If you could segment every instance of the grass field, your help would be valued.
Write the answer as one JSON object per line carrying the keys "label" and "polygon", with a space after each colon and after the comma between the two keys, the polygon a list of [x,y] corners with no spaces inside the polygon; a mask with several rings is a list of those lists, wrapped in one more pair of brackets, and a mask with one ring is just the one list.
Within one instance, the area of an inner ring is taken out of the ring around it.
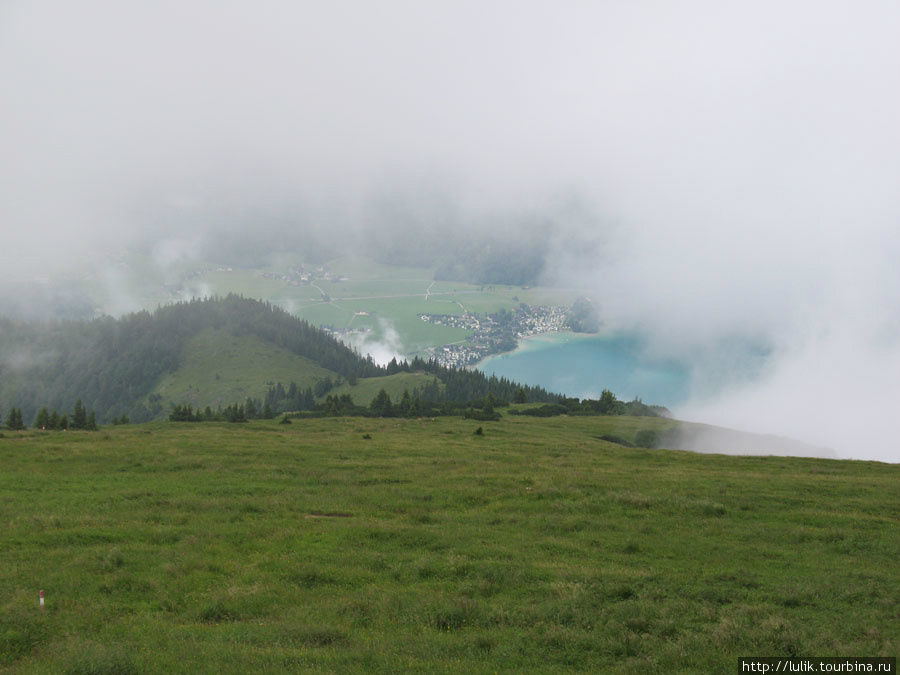
{"label": "grass field", "polygon": [[270,385],[280,381],[287,386],[293,380],[302,388],[314,385],[317,380],[328,377],[335,378],[336,374],[307,359],[265,342],[254,336],[236,336],[220,330],[205,330],[189,341],[185,349],[182,367],[175,372],[164,375],[151,393],[161,395],[166,416],[172,404],[215,407],[243,401],[248,397],[263,399]]}
{"label": "grass field", "polygon": [[[0,445],[0,669],[12,672],[128,673],[133,672],[278,672],[303,669],[322,672],[660,672],[734,672],[738,655],[897,655],[900,630],[900,467],[869,462],[725,456],[629,449],[597,439],[606,433],[632,440],[639,429],[672,427],[671,420],[620,418],[508,418],[472,434],[477,424],[452,417],[433,420],[321,419],[241,425],[156,423],[83,432],[5,432]],[[46,591],[46,610],[38,611],[38,589]]]}
{"label": "grass field", "polygon": [[[291,381],[296,382],[301,389],[314,386],[317,380],[326,378],[337,379],[339,375],[318,365],[311,361],[269,344],[254,336],[235,336],[223,331],[205,330],[189,341],[185,348],[184,365],[176,371],[163,376],[150,394],[162,396],[163,410],[160,417],[167,417],[173,405],[190,404],[201,409],[208,405],[214,408],[244,402],[247,398],[264,399],[269,386],[280,381],[286,388]],[[367,406],[383,387],[395,402],[400,399],[405,389],[411,391],[436,378],[423,373],[398,373],[389,376],[359,379],[356,385],[345,383],[328,391],[332,395],[350,394],[356,404]]]}

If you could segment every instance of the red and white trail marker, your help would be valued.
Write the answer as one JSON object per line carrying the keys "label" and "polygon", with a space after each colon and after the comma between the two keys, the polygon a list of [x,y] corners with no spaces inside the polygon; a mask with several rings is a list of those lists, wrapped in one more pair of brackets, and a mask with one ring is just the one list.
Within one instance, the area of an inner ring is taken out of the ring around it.
{"label": "red and white trail marker", "polygon": [[40,608],[43,612],[44,608],[44,591],[40,589],[39,594],[39,602]]}

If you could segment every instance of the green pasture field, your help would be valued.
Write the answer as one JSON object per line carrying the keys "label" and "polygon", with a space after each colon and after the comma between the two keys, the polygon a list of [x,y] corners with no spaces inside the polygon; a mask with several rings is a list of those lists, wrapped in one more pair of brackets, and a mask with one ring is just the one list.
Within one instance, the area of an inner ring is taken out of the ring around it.
{"label": "green pasture field", "polygon": [[[623,672],[628,673],[735,672],[739,655],[897,656],[900,631],[900,467],[872,462],[702,455],[678,451],[630,449],[598,439],[610,433],[630,441],[640,429],[670,429],[676,421],[645,418],[505,418],[494,424],[447,418],[414,420],[345,418],[253,422],[245,425],[164,423],[104,428],[99,432],[5,432],[0,445],[0,671],[29,673],[254,672]],[[46,609],[37,609],[40,589],[45,591]]]}
{"label": "green pasture field", "polygon": [[[172,406],[189,404],[196,408],[225,406],[235,403],[243,403],[247,398],[264,399],[270,386],[280,381],[286,388],[293,381],[301,388],[314,387],[318,380],[329,378],[333,380],[340,378],[338,374],[322,367],[309,360],[267,343],[254,336],[235,336],[223,331],[205,330],[187,342],[182,366],[174,372],[163,375],[148,397],[159,395],[163,406],[162,417],[167,417]],[[401,373],[388,376],[358,379],[355,385],[345,382],[329,391],[331,395],[350,394],[356,404],[367,406],[378,393],[383,387],[395,402],[399,401],[405,389],[411,392],[417,387],[421,387],[436,378],[424,373]]]}
{"label": "green pasture field", "polygon": [[[337,299],[329,303],[318,302],[303,304],[273,300],[293,313],[315,325],[329,325],[336,328],[369,329],[366,340],[378,342],[386,339],[386,330],[397,331],[404,353],[411,356],[417,354],[424,355],[426,348],[464,340],[468,334],[465,329],[434,325],[418,319],[418,313],[450,313],[450,307],[438,307],[431,299],[427,303],[420,298],[396,298],[352,301]],[[366,316],[357,313],[366,312]]]}
{"label": "green pasture field", "polygon": [[234,336],[224,331],[204,330],[186,344],[182,367],[175,372],[164,375],[150,394],[160,395],[167,415],[171,404],[218,407],[244,401],[249,397],[260,399],[264,398],[269,386],[280,381],[286,386],[293,380],[302,388],[314,386],[316,381],[328,377],[335,378],[336,374],[309,360],[267,343],[255,336]]}

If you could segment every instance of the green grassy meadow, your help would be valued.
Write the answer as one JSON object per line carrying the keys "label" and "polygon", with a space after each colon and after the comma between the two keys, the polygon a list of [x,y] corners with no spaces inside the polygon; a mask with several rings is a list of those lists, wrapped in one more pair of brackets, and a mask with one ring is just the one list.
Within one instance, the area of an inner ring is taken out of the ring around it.
{"label": "green grassy meadow", "polygon": [[[313,387],[317,380],[328,378],[337,379],[339,375],[309,360],[267,343],[254,336],[236,336],[220,330],[205,330],[189,341],[185,349],[184,364],[177,370],[162,377],[149,396],[159,395],[165,408],[160,417],[167,417],[172,405],[190,405],[201,408],[208,405],[214,408],[242,402],[247,398],[264,399],[270,385],[280,382],[286,386],[293,381],[301,388]],[[436,378],[428,374],[403,372],[388,376],[359,379],[355,385],[345,382],[329,391],[329,395],[350,394],[356,404],[367,406],[383,387],[395,402],[401,398],[404,390],[412,391]]]}
{"label": "green grassy meadow", "polygon": [[294,381],[302,388],[314,385],[317,380],[337,375],[312,361],[270,344],[255,336],[236,336],[221,330],[205,330],[189,341],[185,349],[182,367],[162,377],[151,393],[162,397],[167,415],[171,404],[218,407],[244,401],[247,397],[264,398],[269,386],[279,381],[285,384]]}
{"label": "green grassy meadow", "polygon": [[[0,443],[0,666],[3,672],[326,672],[734,672],[738,655],[897,656],[900,631],[900,467],[871,462],[703,455],[677,451],[631,449],[598,440],[607,433],[631,440],[640,429],[668,429],[676,421],[644,418],[506,418],[496,423],[476,423],[456,418],[414,420],[347,418],[295,420],[291,425],[260,421],[244,425],[163,423],[105,428],[98,432],[6,432]],[[38,610],[38,590],[46,593],[46,610]]]}

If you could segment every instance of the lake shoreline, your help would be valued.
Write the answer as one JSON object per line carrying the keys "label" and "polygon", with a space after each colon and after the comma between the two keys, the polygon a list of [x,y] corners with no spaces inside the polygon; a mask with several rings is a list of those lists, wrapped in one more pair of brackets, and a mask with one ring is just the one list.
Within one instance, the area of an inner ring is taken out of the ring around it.
{"label": "lake shoreline", "polygon": [[521,338],[515,350],[490,355],[472,366],[486,374],[541,387],[551,392],[578,398],[598,398],[605,388],[622,400],[639,399],[650,405],[660,405],[673,409],[687,400],[690,392],[690,372],[684,363],[657,358],[647,353],[644,342],[638,334],[608,330],[596,333],[577,333],[569,331],[554,331]]}
{"label": "lake shoreline", "polygon": [[[489,354],[476,363],[467,367],[478,369],[482,369],[484,364],[494,359],[499,359],[522,353],[537,351],[543,348],[557,344],[564,344],[572,341],[604,337],[603,332],[591,333],[581,333],[565,330],[567,331],[552,331],[530,335],[519,338],[515,349]],[[612,337],[612,333],[606,335]]]}

